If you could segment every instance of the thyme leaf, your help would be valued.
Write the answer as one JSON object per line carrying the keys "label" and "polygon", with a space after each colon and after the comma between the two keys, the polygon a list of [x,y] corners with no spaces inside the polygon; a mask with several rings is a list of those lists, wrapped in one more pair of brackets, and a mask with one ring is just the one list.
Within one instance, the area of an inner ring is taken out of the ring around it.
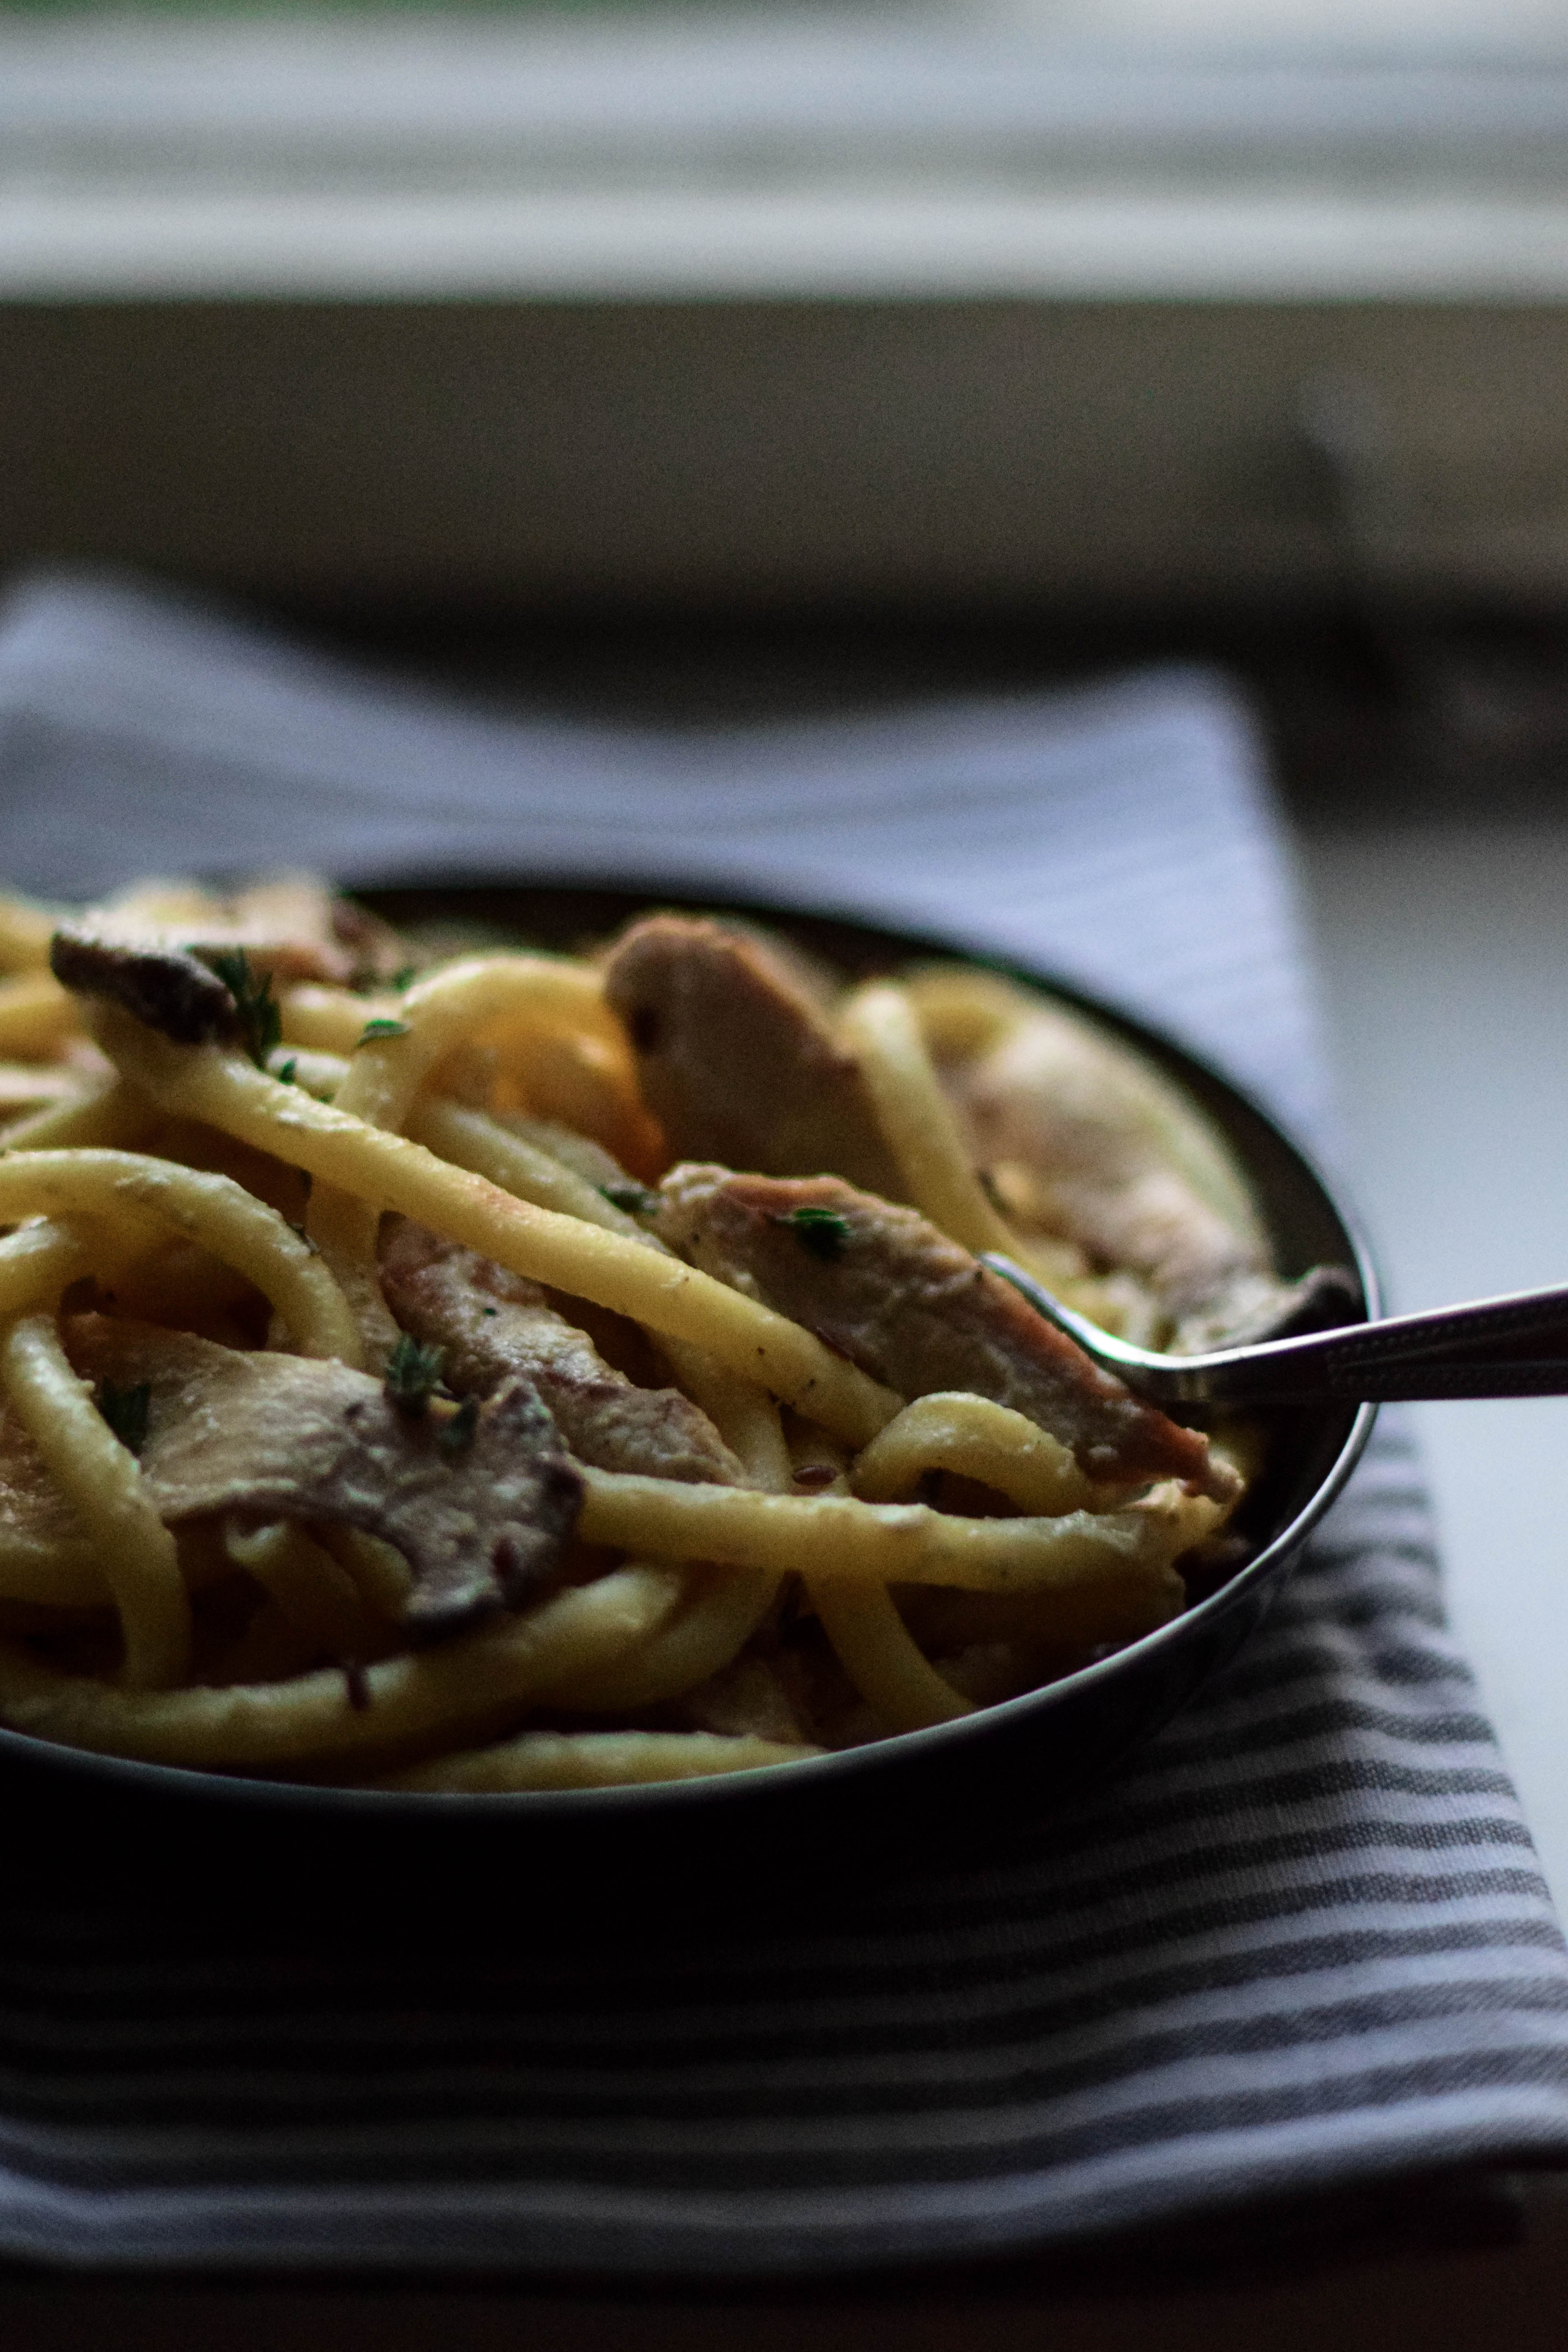
{"label": "thyme leaf", "polygon": [[407,1333],[402,1334],[388,1359],[384,1378],[384,1393],[396,1410],[411,1419],[423,1415],[441,1377],[446,1351],[438,1345],[424,1346]]}
{"label": "thyme leaf", "polygon": [[357,1044],[362,1045],[378,1039],[400,1036],[410,1034],[410,1024],[394,1018],[379,1017],[365,1024]]}
{"label": "thyme leaf", "polygon": [[806,1205],[782,1213],[772,1221],[792,1229],[804,1246],[814,1255],[826,1263],[833,1263],[840,1258],[850,1237],[851,1228],[847,1219],[837,1212],[826,1208]]}
{"label": "thyme leaf", "polygon": [[636,1183],[609,1183],[596,1188],[604,1198],[618,1210],[634,1216],[648,1215],[661,1204],[661,1195]]}
{"label": "thyme leaf", "polygon": [[247,1055],[258,1067],[265,1070],[268,1055],[281,1044],[281,1013],[272,994],[270,974],[255,975],[245,950],[237,949],[219,951],[211,957],[211,968],[233,998],[242,1043]]}
{"label": "thyme leaf", "polygon": [[471,1394],[462,1399],[454,1413],[436,1433],[436,1445],[446,1460],[455,1464],[467,1454],[474,1443],[479,1409],[478,1398]]}
{"label": "thyme leaf", "polygon": [[119,1442],[134,1455],[140,1455],[148,1434],[151,1384],[140,1383],[121,1387],[106,1378],[100,1382],[96,1403],[100,1415]]}

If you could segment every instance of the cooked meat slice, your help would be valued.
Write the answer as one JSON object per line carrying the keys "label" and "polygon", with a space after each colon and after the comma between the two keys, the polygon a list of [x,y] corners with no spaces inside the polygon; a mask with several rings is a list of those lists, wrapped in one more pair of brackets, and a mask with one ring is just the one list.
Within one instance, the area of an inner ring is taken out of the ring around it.
{"label": "cooked meat slice", "polygon": [[524,1379],[512,1378],[479,1410],[469,1431],[432,1412],[414,1419],[393,1405],[377,1381],[336,1361],[230,1349],[187,1335],[87,1314],[67,1321],[65,1343],[79,1375],[124,1388],[149,1387],[148,1434],[139,1458],[154,1505],[167,1524],[226,1513],[251,1526],[279,1520],[347,1524],[384,1539],[405,1557],[414,1575],[405,1614],[410,1638],[424,1642],[535,1599],[547,1588],[577,1516],[582,1486],[536,1393]]}
{"label": "cooked meat slice", "polygon": [[1027,1306],[1018,1294],[911,1210],[889,1205],[831,1178],[783,1181],[685,1164],[666,1176],[657,1230],[690,1262],[804,1325],[854,1363],[908,1399],[951,1389],[985,1396],[1019,1411],[1070,1445],[1086,1474],[1101,1482],[1172,1475],[1221,1499],[1236,1492],[1235,1474],[1210,1458],[1205,1439],[1141,1402]]}
{"label": "cooked meat slice", "polygon": [[691,1482],[744,1484],[744,1469],[704,1413],[676,1389],[642,1389],[604,1360],[587,1335],[550,1306],[543,1289],[461,1246],[404,1219],[388,1220],[381,1251],[384,1294],[402,1327],[422,1342],[445,1350],[444,1379],[457,1391],[488,1397],[510,1377],[521,1373],[535,1385],[572,1454],[593,1466]]}
{"label": "cooked meat slice", "polygon": [[605,968],[605,997],[625,1024],[636,1053],[643,1096],[676,1157],[711,1160],[778,1175],[837,1172],[867,1191],[897,1197],[901,1180],[883,1140],[855,1057],[837,1044],[807,971],[777,943],[712,920],[658,914],[635,923],[614,947]]}

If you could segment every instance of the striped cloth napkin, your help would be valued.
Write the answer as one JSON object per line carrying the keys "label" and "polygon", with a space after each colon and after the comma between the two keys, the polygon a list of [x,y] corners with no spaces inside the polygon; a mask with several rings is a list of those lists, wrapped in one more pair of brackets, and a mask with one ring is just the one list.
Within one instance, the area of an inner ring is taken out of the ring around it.
{"label": "striped cloth napkin", "polygon": [[[1422,1480],[1405,1433],[1390,1417],[1263,1631],[1174,1722],[1080,1799],[1013,1826],[979,1863],[952,1857],[775,1915],[557,1949],[514,1929],[449,1950],[374,1931],[242,1930],[117,1899],[18,1898],[0,1919],[0,1988],[10,2057],[0,2081],[0,2252],[89,2263],[742,2275],[819,2272],[1062,2244],[1138,2226],[1200,2223],[1253,2200],[1517,2160],[1568,2158],[1568,1961],[1514,1797],[1444,1617]],[[351,882],[482,871],[739,889],[920,925],[1060,970],[1184,1034],[1309,1129],[1323,1120],[1322,1069],[1287,862],[1244,713],[1210,676],[1167,671],[1068,696],[721,735],[591,730],[448,709],[133,586],[58,578],[23,588],[0,617],[0,866],[27,887],[81,897],[142,870],[320,862]]]}

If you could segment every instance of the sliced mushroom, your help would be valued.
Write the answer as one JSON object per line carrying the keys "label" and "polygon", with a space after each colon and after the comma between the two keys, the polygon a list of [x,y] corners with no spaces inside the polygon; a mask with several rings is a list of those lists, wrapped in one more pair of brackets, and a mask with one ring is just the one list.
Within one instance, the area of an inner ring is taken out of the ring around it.
{"label": "sliced mushroom", "polygon": [[373,916],[333,896],[310,877],[288,877],[223,900],[169,886],[90,909],[58,929],[50,946],[50,968],[58,981],[76,993],[107,997],[178,1044],[226,1041],[239,1034],[236,1003],[219,973],[223,957],[241,952],[258,975],[342,984],[383,976],[402,958],[397,936]]}
{"label": "sliced mushroom", "polygon": [[177,1044],[193,1045],[227,1041],[238,1033],[235,1000],[221,980],[191,950],[164,941],[118,937],[83,924],[67,924],[55,934],[50,950],[50,968],[56,979],[73,993],[109,999]]}
{"label": "sliced mushroom", "polygon": [[433,1640],[491,1614],[525,1606],[547,1590],[581,1503],[581,1480],[563,1453],[552,1422],[530,1382],[515,1377],[460,1421],[435,1408],[415,1416],[398,1409],[374,1381],[335,1361],[234,1350],[186,1335],[89,1314],[68,1319],[65,1339],[74,1365],[84,1377],[151,1391],[142,1469],[155,1507],[167,1524],[226,1513],[250,1526],[280,1520],[351,1526],[383,1538],[403,1555],[414,1575],[405,1619],[412,1641]]}

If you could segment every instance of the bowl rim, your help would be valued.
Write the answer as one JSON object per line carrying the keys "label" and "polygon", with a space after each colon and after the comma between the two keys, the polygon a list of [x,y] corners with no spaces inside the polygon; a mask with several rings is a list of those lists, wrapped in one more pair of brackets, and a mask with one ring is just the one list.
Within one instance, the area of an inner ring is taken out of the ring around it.
{"label": "bowl rim", "polygon": [[[1317,1486],[1251,1559],[1192,1607],[1139,1639],[1062,1677],[943,1723],[805,1758],[686,1780],[555,1790],[416,1790],[271,1779],[125,1758],[46,1740],[0,1724],[0,1775],[13,1764],[127,1795],[174,1798],[200,1806],[392,1825],[402,1817],[423,1826],[445,1819],[516,1827],[647,1818],[650,1826],[695,1809],[706,1822],[798,1788],[803,1799],[973,1746],[1100,1693],[1160,1654],[1185,1646],[1293,1564],[1310,1533],[1340,1496],[1368,1444],[1379,1407],[1363,1402]],[[374,886],[352,894],[373,909],[384,900],[452,901],[467,896],[624,899],[629,910],[734,914],[854,935],[907,955],[961,961],[1058,998],[1150,1056],[1165,1074],[1227,1098],[1271,1134],[1342,1230],[1369,1320],[1382,1308],[1378,1272],[1360,1222],[1310,1152],[1270,1108],[1178,1037],[1047,968],[936,929],[880,921],[873,915],[731,889],[684,894],[679,883],[648,892],[603,877],[482,877]]]}

